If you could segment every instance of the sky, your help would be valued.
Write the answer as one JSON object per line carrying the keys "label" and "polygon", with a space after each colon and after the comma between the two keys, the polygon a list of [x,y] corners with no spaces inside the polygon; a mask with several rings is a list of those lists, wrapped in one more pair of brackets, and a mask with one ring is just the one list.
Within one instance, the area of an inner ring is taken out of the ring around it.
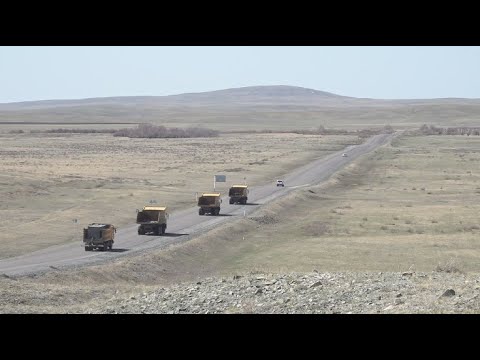
{"label": "sky", "polygon": [[0,103],[37,100],[70,99],[117,96],[158,96],[250,86],[267,85],[288,85],[305,87],[351,97],[389,99],[443,98],[448,97],[480,98],[480,47],[435,47],[419,46],[415,47],[347,46],[182,46],[134,47],[94,46],[35,46],[0,46]]}

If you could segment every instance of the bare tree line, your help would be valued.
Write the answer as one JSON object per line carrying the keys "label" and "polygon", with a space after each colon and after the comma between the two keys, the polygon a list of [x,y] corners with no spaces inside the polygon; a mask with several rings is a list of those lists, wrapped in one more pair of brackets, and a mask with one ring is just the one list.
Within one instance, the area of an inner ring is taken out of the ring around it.
{"label": "bare tree line", "polygon": [[[218,131],[199,127],[192,127],[184,129],[180,128],[168,128],[164,126],[158,126],[151,124],[139,124],[136,128],[113,129],[68,129],[64,128],[40,130],[30,130],[30,133],[61,133],[59,134],[76,133],[84,134],[91,133],[111,133],[115,136],[119,137],[140,138],[183,138],[206,137],[216,137],[219,133]],[[10,130],[9,134],[22,134],[27,132],[24,130]]]}
{"label": "bare tree line", "polygon": [[466,135],[468,136],[473,135],[480,136],[480,127],[449,127],[443,128],[432,125],[428,125],[424,124],[417,130],[411,132],[412,135]]}
{"label": "bare tree line", "polygon": [[[184,138],[207,137],[216,137],[221,133],[218,131],[201,127],[177,128],[168,128],[161,125],[146,124],[140,124],[134,128],[112,129],[70,129],[64,128],[40,130],[30,130],[30,133],[78,133],[82,134],[93,133],[111,133],[116,137],[143,138]],[[394,131],[391,125],[386,125],[382,128],[372,129],[348,130],[344,129],[328,129],[321,125],[322,126],[312,129],[272,130],[274,129],[252,130],[240,130],[224,131],[224,133],[254,133],[258,134],[269,133],[291,133],[305,135],[355,135],[364,138],[383,133],[393,133]],[[27,131],[21,130],[12,130],[8,133],[15,134],[22,134]]]}
{"label": "bare tree line", "polygon": [[[117,129],[77,129],[57,128],[59,129],[31,130],[28,132],[33,134],[38,133],[83,133],[81,134],[88,133],[114,133],[118,131]],[[27,132],[21,129],[19,130],[12,130],[8,132],[11,134],[22,134]]]}
{"label": "bare tree line", "polygon": [[200,127],[180,128],[168,128],[164,126],[158,126],[151,124],[140,124],[135,128],[127,128],[121,129],[114,133],[113,136],[135,138],[183,138],[206,137],[215,137],[219,135],[218,131]]}
{"label": "bare tree line", "polygon": [[384,133],[392,133],[395,131],[391,125],[386,125],[382,128],[374,129],[363,129],[351,131],[352,130],[338,129],[327,129],[322,125],[317,128],[313,129],[304,129],[282,130],[273,130],[269,129],[257,130],[238,130],[228,131],[225,133],[259,133],[257,134],[266,133],[291,133],[305,135],[356,135],[360,137],[369,137],[373,135]]}

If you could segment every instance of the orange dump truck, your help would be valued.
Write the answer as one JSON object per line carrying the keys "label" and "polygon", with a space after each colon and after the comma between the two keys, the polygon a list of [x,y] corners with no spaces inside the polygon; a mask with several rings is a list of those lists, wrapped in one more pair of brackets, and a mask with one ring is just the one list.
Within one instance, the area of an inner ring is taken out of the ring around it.
{"label": "orange dump truck", "polygon": [[220,205],[222,201],[221,198],[220,193],[203,193],[198,199],[198,206],[200,207],[199,211],[199,215],[211,214],[212,215],[219,215],[220,211]]}
{"label": "orange dump truck", "polygon": [[91,251],[95,249],[101,249],[104,251],[112,249],[114,241],[114,237],[116,232],[116,228],[110,224],[93,223],[88,225],[88,227],[83,229],[83,242],[85,247],[85,251]]}
{"label": "orange dump truck", "polygon": [[164,235],[167,227],[167,220],[169,216],[168,212],[166,207],[158,206],[144,206],[142,210],[137,213],[137,224],[139,224],[138,231],[138,235],[144,235],[148,233],[152,233],[155,235]]}
{"label": "orange dump truck", "polygon": [[241,204],[246,204],[248,199],[248,186],[246,185],[233,185],[229,190],[229,198],[230,196],[229,203],[232,204],[238,203]]}

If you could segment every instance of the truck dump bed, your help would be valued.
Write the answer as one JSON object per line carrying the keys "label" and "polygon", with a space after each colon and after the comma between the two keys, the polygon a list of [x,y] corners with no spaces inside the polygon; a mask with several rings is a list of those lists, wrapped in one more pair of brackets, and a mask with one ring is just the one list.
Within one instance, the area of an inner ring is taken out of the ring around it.
{"label": "truck dump bed", "polygon": [[87,229],[84,229],[84,239],[93,239],[98,240],[103,238],[106,234],[105,230],[110,228],[110,225],[104,224],[90,224]]}
{"label": "truck dump bed", "polygon": [[218,205],[220,200],[220,194],[201,194],[203,195],[198,198],[198,206],[211,206]]}
{"label": "truck dump bed", "polygon": [[143,207],[145,208],[141,211],[137,213],[137,221],[136,221],[138,224],[156,222],[165,222],[166,207]]}
{"label": "truck dump bed", "polygon": [[236,197],[243,196],[247,196],[248,192],[247,185],[233,185],[229,190],[229,195],[230,197],[234,196]]}

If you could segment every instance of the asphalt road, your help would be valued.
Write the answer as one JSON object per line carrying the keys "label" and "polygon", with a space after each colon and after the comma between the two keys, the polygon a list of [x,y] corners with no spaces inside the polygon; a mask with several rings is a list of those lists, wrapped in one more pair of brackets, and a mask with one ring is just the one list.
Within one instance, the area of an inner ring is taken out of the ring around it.
{"label": "asphalt road", "polygon": [[[0,274],[13,275],[22,275],[103,262],[118,257],[153,249],[160,249],[175,243],[187,241],[194,236],[206,231],[217,225],[235,217],[247,215],[256,210],[262,205],[298,188],[319,183],[326,180],[333,174],[358,157],[373,150],[389,141],[394,136],[389,134],[381,134],[371,138],[361,145],[350,146],[343,150],[312,162],[278,178],[283,179],[286,187],[276,187],[275,180],[261,186],[249,187],[248,205],[230,205],[226,196],[222,198],[222,202],[220,216],[198,216],[198,206],[170,214],[167,227],[167,231],[164,236],[144,235],[137,235],[137,225],[133,224],[117,230],[113,251],[101,251],[85,252],[82,242],[58,245],[20,256],[0,260]],[[341,157],[342,153],[346,153],[348,157]]]}

